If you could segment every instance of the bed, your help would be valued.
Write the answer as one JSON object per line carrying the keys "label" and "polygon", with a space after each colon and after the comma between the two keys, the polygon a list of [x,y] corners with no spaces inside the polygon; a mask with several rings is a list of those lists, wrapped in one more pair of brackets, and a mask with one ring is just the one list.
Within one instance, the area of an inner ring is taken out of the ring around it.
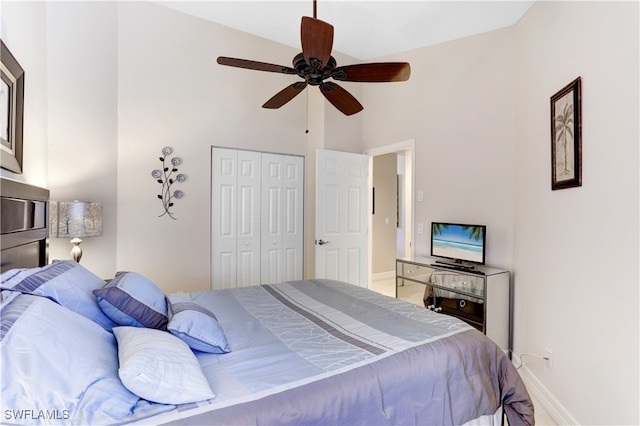
{"label": "bed", "polygon": [[[506,354],[485,336],[462,321],[346,283],[329,280],[305,280],[212,291],[168,295],[137,271],[122,272],[106,282],[78,263],[67,260],[48,261],[46,253],[47,191],[2,179],[2,273],[1,278],[2,424],[172,424],[277,425],[300,424],[344,425],[419,424],[501,424],[505,415],[510,425],[534,424],[533,406],[521,379]],[[5,215],[24,223],[5,227]]]}

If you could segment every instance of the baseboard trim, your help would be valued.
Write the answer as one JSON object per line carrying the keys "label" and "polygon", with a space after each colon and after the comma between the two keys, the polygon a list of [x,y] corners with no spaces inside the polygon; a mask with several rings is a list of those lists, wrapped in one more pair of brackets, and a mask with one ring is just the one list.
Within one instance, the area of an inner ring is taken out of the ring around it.
{"label": "baseboard trim", "polygon": [[372,275],[372,281],[379,280],[391,279],[395,278],[395,272],[396,271],[393,270],[389,271],[379,273],[373,274]]}
{"label": "baseboard trim", "polygon": [[[578,422],[551,392],[550,392],[527,366],[522,366],[518,371],[531,397],[536,400],[554,421],[557,425],[578,425]],[[514,360],[519,365],[520,359]]]}

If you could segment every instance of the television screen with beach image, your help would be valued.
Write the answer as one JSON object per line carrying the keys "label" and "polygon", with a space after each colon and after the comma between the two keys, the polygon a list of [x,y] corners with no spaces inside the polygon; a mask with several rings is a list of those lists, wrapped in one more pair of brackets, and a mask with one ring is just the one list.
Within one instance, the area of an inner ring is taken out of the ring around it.
{"label": "television screen with beach image", "polygon": [[484,264],[485,258],[485,242],[486,226],[480,225],[470,225],[443,223],[433,222],[431,236],[431,255],[437,257],[442,257],[462,261]]}

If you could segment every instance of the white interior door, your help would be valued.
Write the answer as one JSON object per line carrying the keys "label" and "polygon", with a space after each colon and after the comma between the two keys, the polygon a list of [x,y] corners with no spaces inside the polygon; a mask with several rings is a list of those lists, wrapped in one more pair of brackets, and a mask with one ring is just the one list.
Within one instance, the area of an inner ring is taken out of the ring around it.
{"label": "white interior door", "polygon": [[368,181],[369,159],[367,155],[325,150],[318,150],[316,157],[316,229],[315,261],[316,277],[340,280],[364,287],[368,287]]}

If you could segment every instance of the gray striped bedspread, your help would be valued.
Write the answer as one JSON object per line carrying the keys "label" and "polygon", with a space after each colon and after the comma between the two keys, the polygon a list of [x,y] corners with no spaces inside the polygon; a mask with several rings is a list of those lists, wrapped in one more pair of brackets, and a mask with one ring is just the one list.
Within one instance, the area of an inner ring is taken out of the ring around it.
{"label": "gray striped bedspread", "polygon": [[307,280],[182,295],[216,313],[232,351],[222,355],[198,354],[198,359],[217,397],[207,403],[183,405],[173,412],[143,420],[154,424],[291,425],[379,425],[386,424],[409,425],[459,425],[481,416],[494,414],[502,402],[510,425],[534,424],[533,407],[525,387],[509,359],[497,345],[467,324],[447,315],[437,314],[418,306],[345,283],[328,280]]}

